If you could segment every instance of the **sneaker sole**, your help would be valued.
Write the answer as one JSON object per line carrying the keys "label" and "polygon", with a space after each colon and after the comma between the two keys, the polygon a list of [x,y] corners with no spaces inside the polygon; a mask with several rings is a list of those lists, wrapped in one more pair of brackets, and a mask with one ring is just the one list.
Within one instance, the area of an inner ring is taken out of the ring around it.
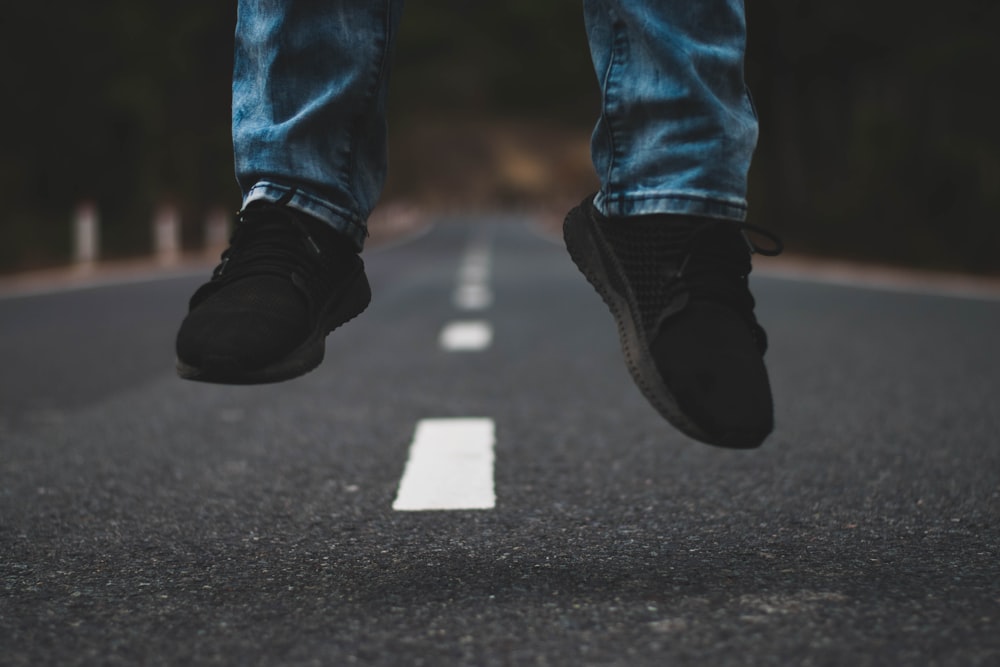
{"label": "sneaker sole", "polygon": [[[727,437],[713,438],[683,413],[676,399],[663,381],[654,361],[646,338],[637,321],[638,308],[630,294],[622,272],[590,214],[583,206],[567,214],[563,227],[564,240],[571,259],[607,305],[616,321],[620,340],[627,367],[635,383],[649,403],[670,423],[685,434],[704,443],[725,447],[739,447]],[[616,289],[616,282],[622,287]]]}
{"label": "sneaker sole", "polygon": [[200,367],[191,365],[178,358],[176,364],[177,373],[182,379],[211,383],[238,385],[265,384],[286,381],[299,377],[315,369],[324,360],[326,336],[340,326],[355,318],[367,308],[371,299],[371,287],[361,266],[345,288],[343,297],[332,302],[318,320],[322,322],[299,347],[282,359],[265,367],[248,371],[242,368],[237,360],[230,358],[214,358]]}

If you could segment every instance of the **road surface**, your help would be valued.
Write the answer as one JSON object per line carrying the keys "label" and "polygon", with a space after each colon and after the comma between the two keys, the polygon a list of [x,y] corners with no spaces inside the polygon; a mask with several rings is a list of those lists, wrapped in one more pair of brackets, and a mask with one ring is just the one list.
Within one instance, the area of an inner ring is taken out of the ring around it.
{"label": "road surface", "polygon": [[558,243],[517,218],[442,221],[421,237],[365,255],[376,298],[366,313],[329,337],[325,365],[302,379],[274,386],[236,388],[183,382],[173,375],[172,340],[189,295],[204,276],[191,274],[0,299],[0,665],[6,665],[999,665],[1000,655],[1000,301],[880,290],[754,274],[759,317],[770,333],[777,430],[759,451],[727,452],[690,441],[661,421],[633,386],[623,364],[612,319]]}

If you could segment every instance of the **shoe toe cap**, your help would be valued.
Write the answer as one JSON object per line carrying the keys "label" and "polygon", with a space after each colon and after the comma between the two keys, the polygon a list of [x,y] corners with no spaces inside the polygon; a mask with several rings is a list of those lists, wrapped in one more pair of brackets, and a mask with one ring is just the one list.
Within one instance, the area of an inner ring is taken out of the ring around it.
{"label": "shoe toe cap", "polygon": [[657,368],[683,414],[703,432],[710,444],[733,448],[752,448],[760,445],[773,428],[773,404],[767,372],[752,333],[742,319],[732,310],[721,304],[696,302],[677,317],[665,323],[651,345]]}
{"label": "shoe toe cap", "polygon": [[191,311],[182,323],[176,339],[177,356],[185,365],[215,372],[248,371],[265,366],[283,357],[296,348],[308,334],[308,312],[294,288],[287,282],[280,286],[286,293],[282,299],[272,299],[275,303],[263,304],[238,293],[219,292]]}

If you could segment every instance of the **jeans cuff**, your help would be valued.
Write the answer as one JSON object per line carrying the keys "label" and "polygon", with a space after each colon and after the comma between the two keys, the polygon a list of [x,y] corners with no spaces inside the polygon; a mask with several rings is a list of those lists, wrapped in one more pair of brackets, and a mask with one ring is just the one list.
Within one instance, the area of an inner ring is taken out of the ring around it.
{"label": "jeans cuff", "polygon": [[363,221],[357,220],[346,211],[324,199],[297,186],[292,186],[266,181],[258,181],[247,193],[243,203],[244,208],[252,202],[262,201],[272,203],[281,202],[285,205],[307,214],[328,224],[337,231],[352,240],[360,252],[368,234],[366,226]]}
{"label": "jeans cuff", "polygon": [[625,217],[656,214],[672,214],[714,218],[738,221],[745,221],[747,214],[747,203],[745,199],[697,193],[674,192],[606,195],[602,190],[595,197],[594,206],[604,217]]}

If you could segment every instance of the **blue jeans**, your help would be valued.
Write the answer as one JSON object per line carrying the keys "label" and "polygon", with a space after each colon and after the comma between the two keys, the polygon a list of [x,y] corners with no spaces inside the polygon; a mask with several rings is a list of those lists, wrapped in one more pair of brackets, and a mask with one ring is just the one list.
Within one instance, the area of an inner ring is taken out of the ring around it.
{"label": "blue jeans", "polygon": [[[744,0],[583,0],[591,56],[602,90],[602,110],[592,137],[592,158],[602,186],[594,202],[600,212],[609,216],[673,213],[742,220],[746,213],[746,180],[757,137],[757,120],[742,74],[746,35]],[[360,249],[366,236],[366,221],[379,196],[386,173],[386,103],[390,53],[403,2],[399,0],[239,0],[233,90],[233,133],[237,178],[244,194],[244,205],[258,200],[281,202],[318,217],[353,239]]]}

